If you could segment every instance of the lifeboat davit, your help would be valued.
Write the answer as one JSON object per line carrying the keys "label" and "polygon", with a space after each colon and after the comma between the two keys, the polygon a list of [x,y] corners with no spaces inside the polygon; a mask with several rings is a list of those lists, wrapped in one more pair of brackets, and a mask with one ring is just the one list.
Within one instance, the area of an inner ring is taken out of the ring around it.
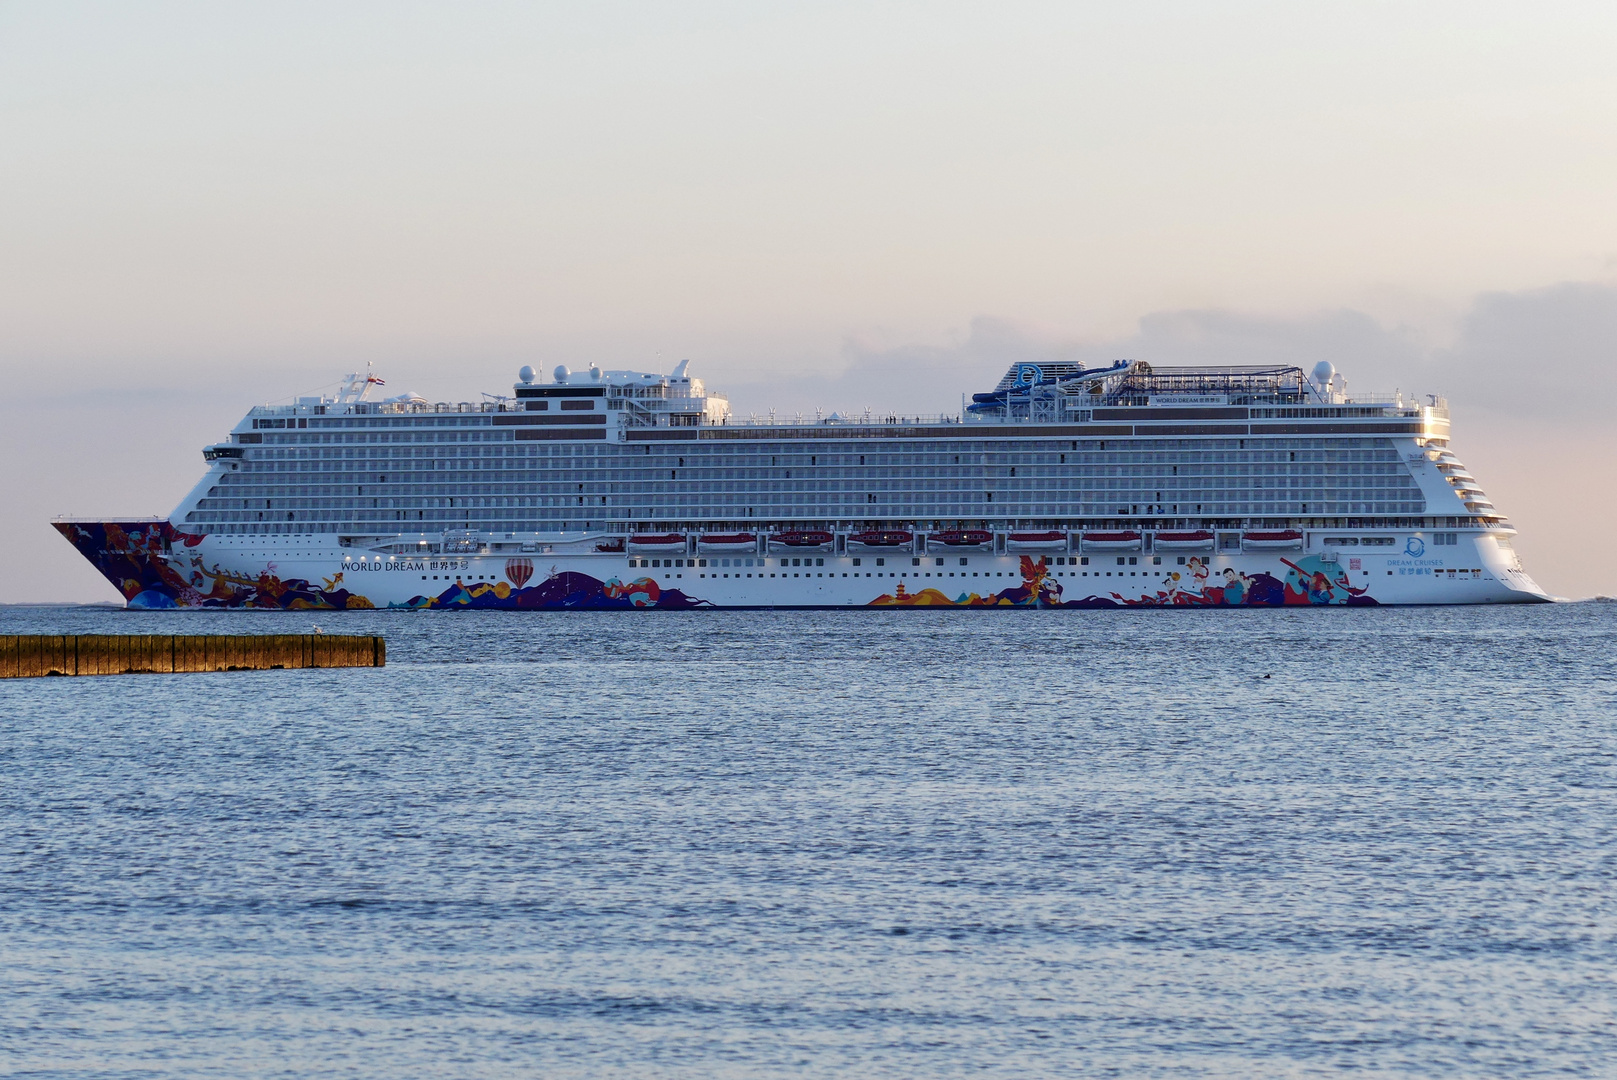
{"label": "lifeboat davit", "polygon": [[1036,551],[1065,550],[1068,543],[1068,535],[1062,531],[1046,531],[1042,532],[1012,532],[1007,535],[1006,545],[1007,551]]}
{"label": "lifeboat davit", "polygon": [[1142,535],[1139,531],[1128,530],[1124,531],[1100,532],[1086,532],[1082,534],[1082,540],[1085,550],[1136,550],[1142,547]]}
{"label": "lifeboat davit", "polygon": [[797,549],[815,549],[828,548],[832,545],[834,538],[832,532],[821,530],[795,530],[770,535],[768,542],[772,545]]}
{"label": "lifeboat davit", "polygon": [[852,535],[848,539],[849,544],[869,548],[897,548],[912,542],[914,534],[905,530],[873,530]]}
{"label": "lifeboat davit", "polygon": [[699,551],[720,553],[737,552],[751,552],[756,550],[757,542],[757,534],[743,533],[732,534],[709,534],[699,536],[697,544]]}
{"label": "lifeboat davit", "polygon": [[987,530],[953,530],[928,535],[927,539],[929,546],[938,546],[952,548],[986,547],[993,542],[993,533]]}
{"label": "lifeboat davit", "polygon": [[1242,543],[1244,548],[1256,550],[1280,550],[1301,548],[1303,540],[1301,532],[1294,530],[1282,531],[1249,531],[1243,534]]}
{"label": "lifeboat davit", "polygon": [[1159,531],[1154,534],[1153,543],[1155,548],[1163,550],[1204,550],[1213,548],[1215,538],[1213,533],[1205,530],[1183,532],[1167,532]]}
{"label": "lifeboat davit", "polygon": [[630,550],[641,552],[664,553],[684,553],[686,549],[686,538],[683,534],[671,533],[669,534],[634,535],[629,537],[628,543]]}

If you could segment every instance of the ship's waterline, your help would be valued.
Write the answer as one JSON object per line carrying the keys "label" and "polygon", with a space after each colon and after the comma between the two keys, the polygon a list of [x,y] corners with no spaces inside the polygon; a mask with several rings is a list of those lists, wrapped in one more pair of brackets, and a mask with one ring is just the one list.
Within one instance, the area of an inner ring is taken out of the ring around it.
{"label": "ship's waterline", "polygon": [[372,401],[377,378],[354,375],[341,395],[252,409],[226,440],[203,451],[210,470],[168,518],[115,522],[58,521],[57,527],[121,592],[131,607],[430,608],[1114,607],[1486,603],[1545,600],[1512,551],[1513,530],[1450,451],[1446,405],[1351,399],[1331,367],[1160,368],[1124,361],[1105,368],[1019,365],[955,417],[819,417],[811,422],[740,421],[681,364],[671,375],[597,371],[538,384],[528,368],[512,396],[473,405],[430,404],[412,394]]}

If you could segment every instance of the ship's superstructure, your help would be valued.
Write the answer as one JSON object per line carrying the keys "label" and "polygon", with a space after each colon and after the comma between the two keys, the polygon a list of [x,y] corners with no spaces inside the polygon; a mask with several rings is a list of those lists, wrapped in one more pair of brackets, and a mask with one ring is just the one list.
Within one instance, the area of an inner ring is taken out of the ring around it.
{"label": "ship's superstructure", "polygon": [[1546,600],[1515,559],[1511,529],[1449,449],[1449,416],[1443,399],[1351,398],[1332,366],[1164,367],[1121,360],[1106,367],[1019,364],[954,416],[877,415],[741,420],[682,363],[669,374],[558,368],[547,382],[525,367],[511,395],[437,404],[410,393],[382,398],[374,375],[353,375],[339,394],[253,408],[224,441],[203,450],[209,472],[166,520],[57,523],[135,606],[483,607],[1080,606],[1426,603]]}

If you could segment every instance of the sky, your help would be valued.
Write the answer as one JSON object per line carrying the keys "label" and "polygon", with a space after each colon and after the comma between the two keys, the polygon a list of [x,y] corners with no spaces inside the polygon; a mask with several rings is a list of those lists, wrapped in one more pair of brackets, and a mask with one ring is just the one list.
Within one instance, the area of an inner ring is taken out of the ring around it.
{"label": "sky", "polygon": [[1599,554],[1617,519],[1606,485],[1617,459],[1611,362],[1617,338],[1617,6],[1588,3],[1010,3],[438,3],[0,3],[0,449],[12,558],[0,560],[0,603],[119,599],[48,525],[54,515],[167,514],[202,474],[201,446],[220,438],[252,404],[311,393],[372,362],[390,387],[448,401],[507,391],[520,365],[668,369],[681,358],[740,411],[951,410],[1025,356],[1337,364],[1353,391],[1445,393],[1455,414],[1454,449],[1514,524],[1527,570],[1558,596],[1617,595],[1617,564]]}

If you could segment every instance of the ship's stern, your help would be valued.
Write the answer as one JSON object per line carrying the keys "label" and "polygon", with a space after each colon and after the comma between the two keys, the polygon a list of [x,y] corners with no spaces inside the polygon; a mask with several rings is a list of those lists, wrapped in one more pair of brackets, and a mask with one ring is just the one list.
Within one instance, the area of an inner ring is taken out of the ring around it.
{"label": "ship's stern", "polygon": [[1486,570],[1505,591],[1503,601],[1524,603],[1553,602],[1555,598],[1540,587],[1525,570],[1513,545],[1514,531],[1500,531],[1475,538],[1476,553]]}

